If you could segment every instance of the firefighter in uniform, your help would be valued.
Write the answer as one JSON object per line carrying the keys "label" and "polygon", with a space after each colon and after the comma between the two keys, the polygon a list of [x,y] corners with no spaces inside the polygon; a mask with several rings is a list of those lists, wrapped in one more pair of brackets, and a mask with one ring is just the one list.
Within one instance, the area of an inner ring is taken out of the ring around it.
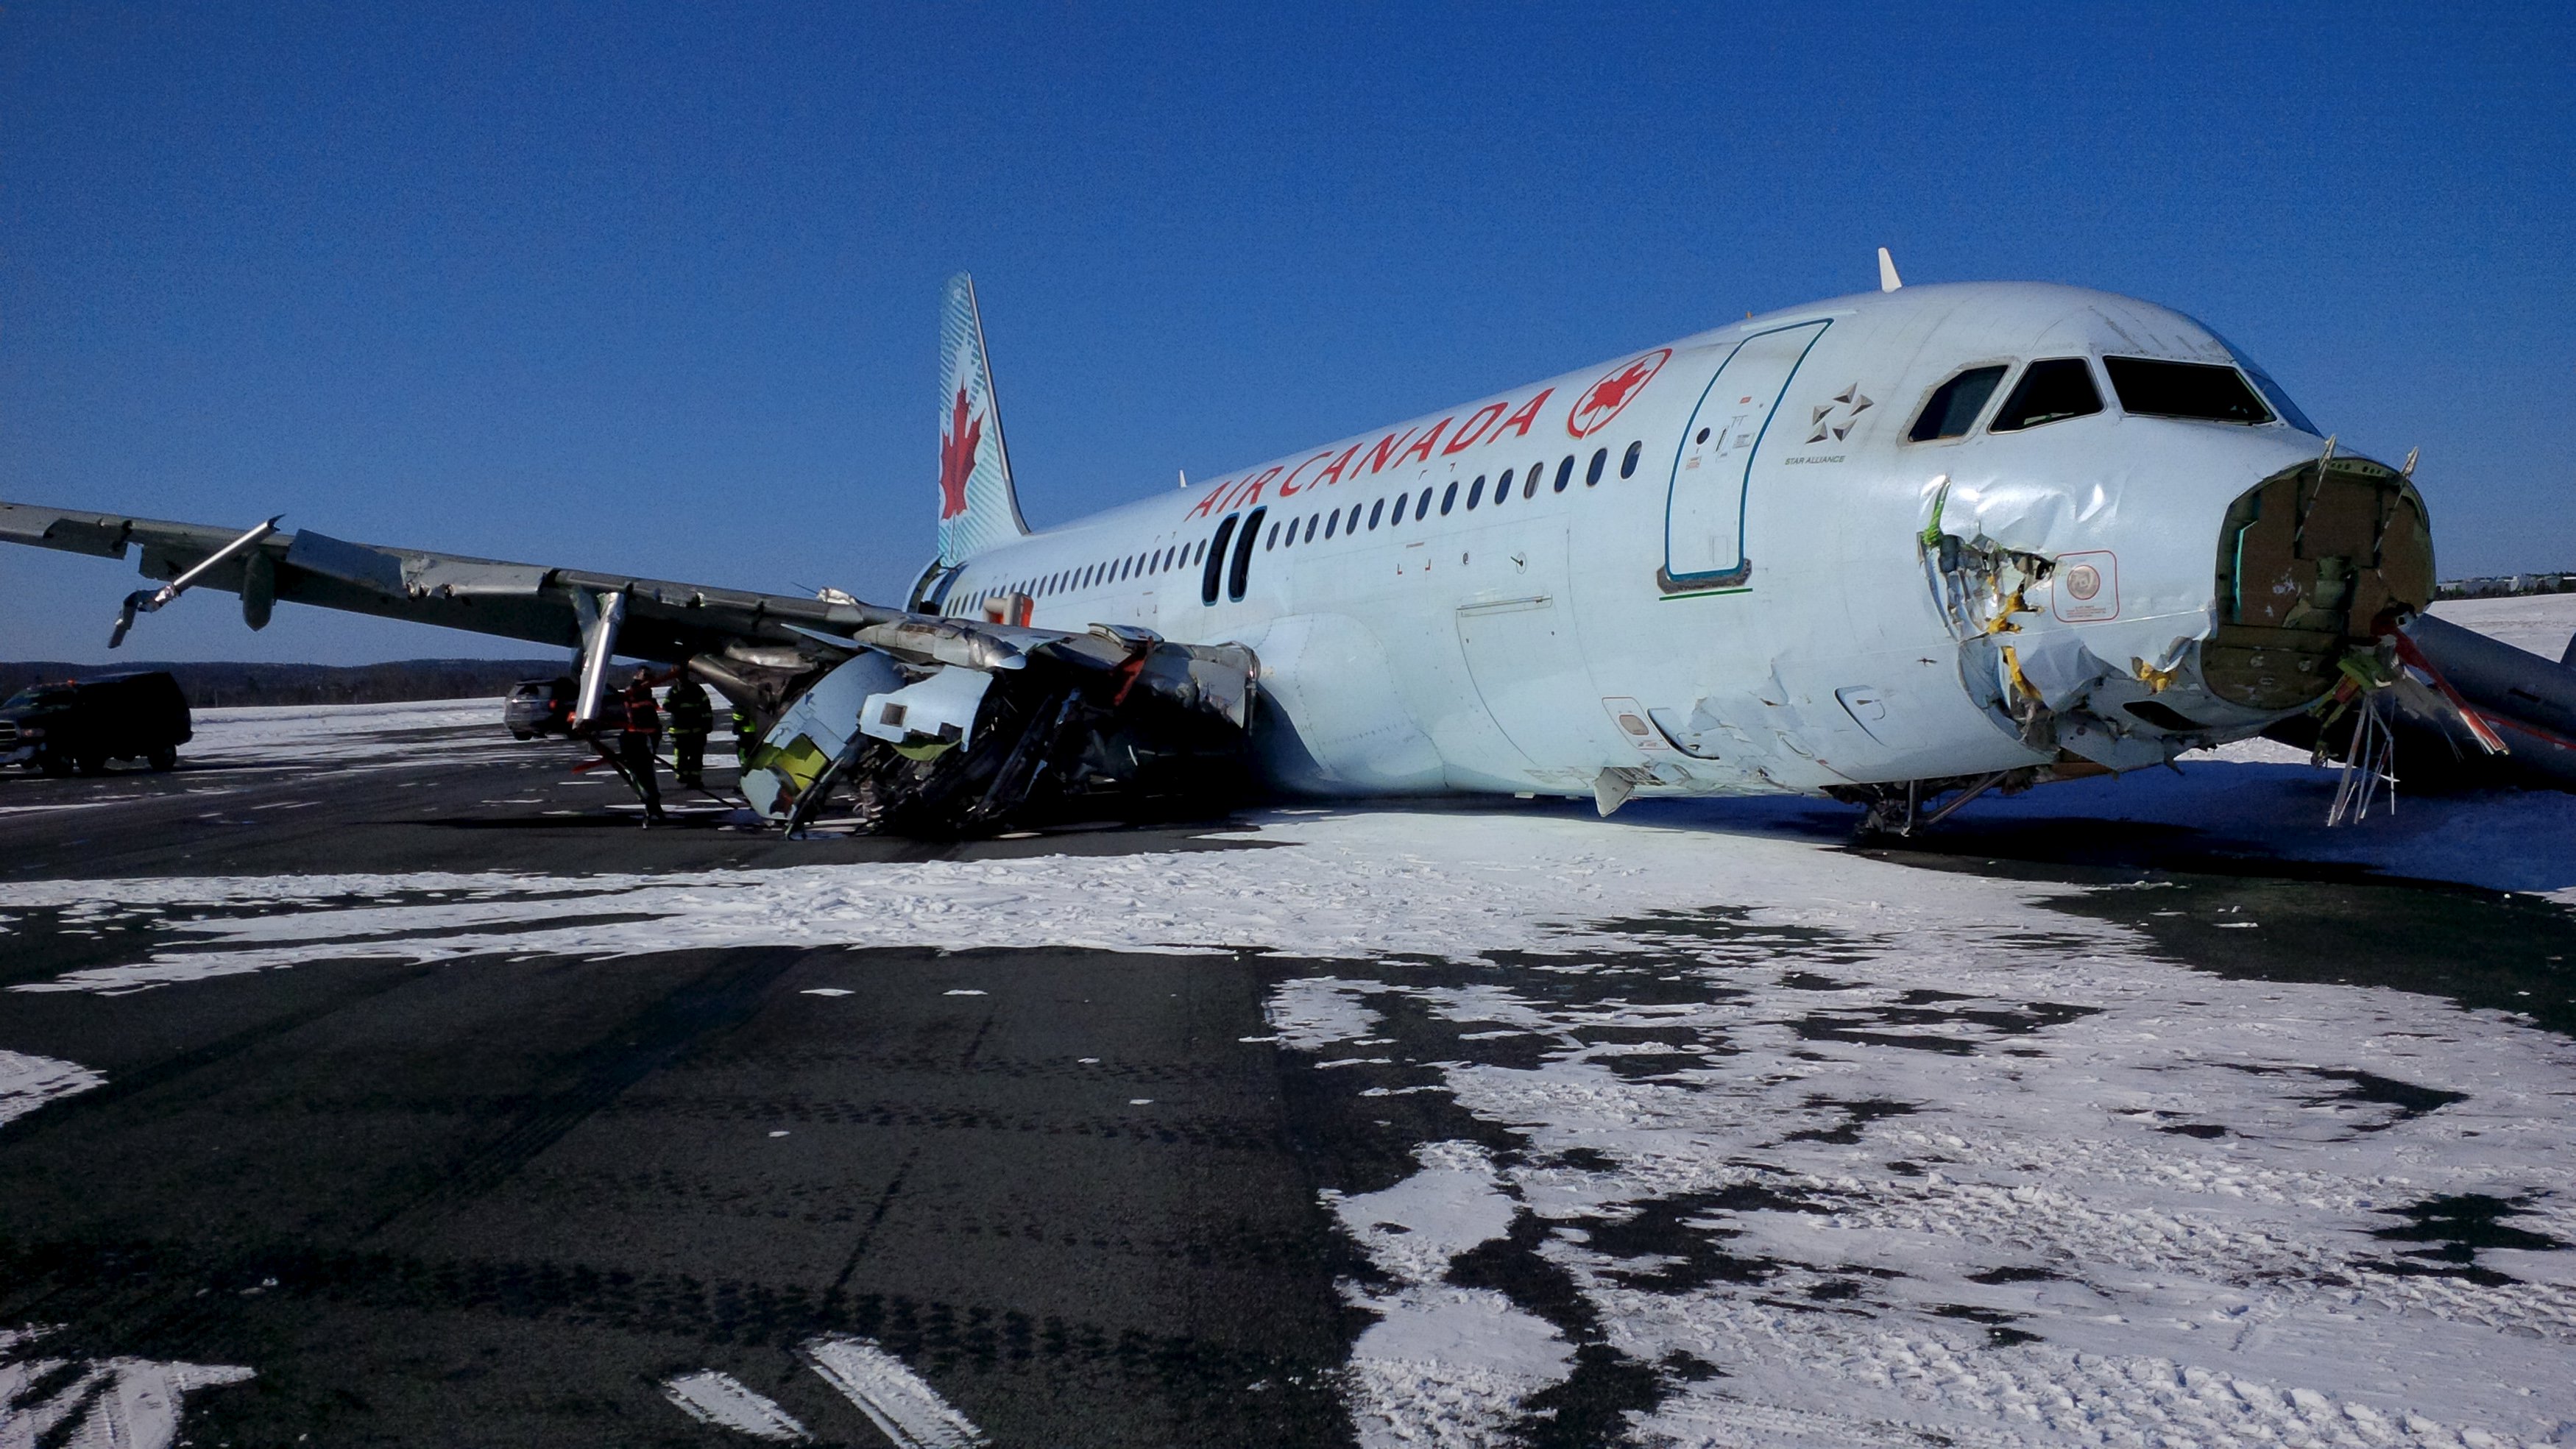
{"label": "firefighter in uniform", "polygon": [[665,821],[656,778],[656,744],[661,731],[660,715],[654,698],[651,671],[639,666],[631,684],[623,693],[624,716],[619,749],[619,760],[638,787],[647,807],[646,825]]}
{"label": "firefighter in uniform", "polygon": [[714,718],[711,702],[703,686],[683,675],[670,686],[664,701],[675,752],[675,773],[679,785],[685,788],[700,788],[706,741],[713,727]]}

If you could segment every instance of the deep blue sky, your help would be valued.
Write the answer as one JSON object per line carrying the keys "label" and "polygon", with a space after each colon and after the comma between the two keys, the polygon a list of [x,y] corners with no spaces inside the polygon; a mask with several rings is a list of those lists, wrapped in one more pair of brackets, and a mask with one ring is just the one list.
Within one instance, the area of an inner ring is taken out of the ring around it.
{"label": "deep blue sky", "polygon": [[[1193,5],[1117,18],[1078,8],[646,5],[127,7],[17,2],[0,13],[0,497],[242,525],[273,512],[338,536],[777,590],[830,583],[893,602],[930,551],[936,502],[936,289],[952,268],[976,273],[1025,511],[1040,526],[1273,454],[1772,307],[1870,287],[1881,243],[1913,282],[2020,277],[2102,286],[2191,311],[2261,358],[2324,427],[2389,460],[2419,444],[2444,574],[2576,566],[2576,25],[2570,7],[1944,6],[1317,10]],[[128,651],[171,657],[357,660],[525,648],[291,607],[255,637],[214,594],[144,622]],[[96,659],[131,566],[0,548],[0,656]]]}

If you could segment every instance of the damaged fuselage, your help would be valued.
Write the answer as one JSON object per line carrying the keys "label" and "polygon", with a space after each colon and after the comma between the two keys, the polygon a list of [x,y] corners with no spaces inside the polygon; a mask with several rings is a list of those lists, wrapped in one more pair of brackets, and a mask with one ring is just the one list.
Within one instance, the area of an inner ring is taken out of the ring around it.
{"label": "damaged fuselage", "polygon": [[2051,284],[1905,287],[1776,313],[1330,445],[977,553],[930,574],[914,606],[953,617],[1071,630],[1104,623],[1250,650],[1259,660],[1258,760],[1274,784],[1317,793],[1480,791],[1593,795],[1606,811],[1631,796],[1795,792],[1918,801],[1972,784],[2154,766],[2187,749],[2247,736],[2329,693],[2342,656],[2429,602],[2434,578],[2427,520],[2411,483],[2392,468],[2339,456],[2272,381],[2210,330],[2170,309]]}

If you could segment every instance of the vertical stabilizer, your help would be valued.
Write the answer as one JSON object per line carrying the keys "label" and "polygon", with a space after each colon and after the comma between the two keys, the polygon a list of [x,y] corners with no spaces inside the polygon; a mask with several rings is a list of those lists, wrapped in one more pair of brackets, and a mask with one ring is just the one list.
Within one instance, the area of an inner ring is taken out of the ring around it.
{"label": "vertical stabilizer", "polygon": [[939,556],[941,564],[954,565],[997,545],[1029,534],[1016,500],[996,405],[981,323],[970,275],[960,272],[947,280],[942,316],[941,343],[943,389],[941,414]]}

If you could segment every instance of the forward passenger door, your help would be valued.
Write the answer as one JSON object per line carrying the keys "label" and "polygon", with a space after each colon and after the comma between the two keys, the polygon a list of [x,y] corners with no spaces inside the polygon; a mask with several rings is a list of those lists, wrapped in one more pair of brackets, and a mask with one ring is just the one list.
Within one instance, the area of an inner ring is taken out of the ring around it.
{"label": "forward passenger door", "polygon": [[1707,386],[1687,426],[1669,486],[1664,562],[1657,583],[1666,594],[1711,592],[1744,587],[1751,574],[1742,536],[1751,468],[1768,435],[1779,403],[1798,367],[1830,322],[1817,320],[1759,332],[1741,341]]}

